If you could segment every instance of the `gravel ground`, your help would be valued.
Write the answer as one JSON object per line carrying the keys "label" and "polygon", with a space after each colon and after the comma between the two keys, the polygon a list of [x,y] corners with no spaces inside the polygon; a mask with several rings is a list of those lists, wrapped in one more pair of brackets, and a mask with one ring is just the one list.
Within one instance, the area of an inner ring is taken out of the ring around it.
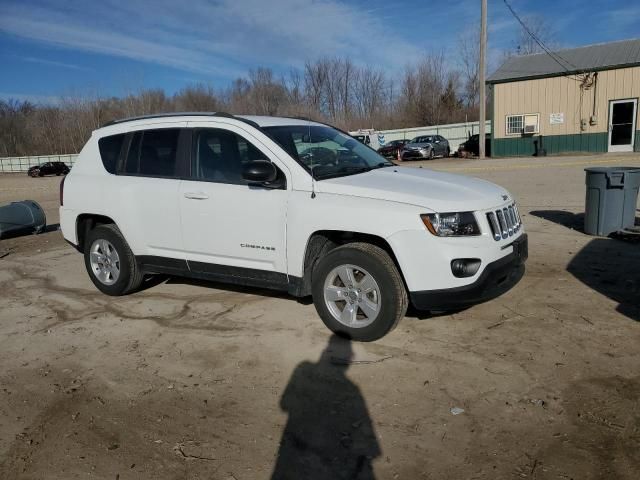
{"label": "gravel ground", "polygon": [[[115,299],[97,293],[84,270],[83,259],[54,232],[0,241],[0,479],[216,479],[317,478],[440,479],[445,478],[636,479],[640,461],[640,242],[590,237],[581,232],[584,197],[584,167],[596,165],[640,165],[638,154],[484,161],[452,159],[413,163],[409,166],[455,171],[488,179],[509,188],[518,200],[531,243],[526,275],[514,289],[498,299],[451,315],[432,316],[411,312],[390,335],[372,344],[353,344],[331,337],[309,303],[264,291],[167,278],[153,279],[143,292]],[[58,178],[31,179],[24,175],[0,175],[0,203],[31,198],[44,205],[50,224],[57,223]]]}

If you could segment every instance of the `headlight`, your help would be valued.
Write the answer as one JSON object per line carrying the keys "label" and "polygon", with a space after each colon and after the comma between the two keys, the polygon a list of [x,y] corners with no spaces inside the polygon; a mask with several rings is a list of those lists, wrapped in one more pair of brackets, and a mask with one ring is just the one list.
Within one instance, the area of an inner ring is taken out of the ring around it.
{"label": "headlight", "polygon": [[469,236],[480,235],[480,230],[473,212],[454,212],[450,213],[445,213],[423,214],[421,218],[426,228],[434,235],[443,237],[460,236]]}

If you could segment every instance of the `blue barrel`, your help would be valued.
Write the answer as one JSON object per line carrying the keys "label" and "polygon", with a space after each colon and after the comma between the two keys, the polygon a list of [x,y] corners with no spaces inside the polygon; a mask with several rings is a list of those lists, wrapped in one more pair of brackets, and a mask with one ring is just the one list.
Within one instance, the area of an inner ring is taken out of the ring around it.
{"label": "blue barrel", "polygon": [[23,201],[13,202],[8,205],[0,207],[0,238],[4,238],[21,234],[34,233],[39,233],[45,230],[46,226],[46,218],[45,213],[41,206],[36,202],[31,200],[25,200]]}

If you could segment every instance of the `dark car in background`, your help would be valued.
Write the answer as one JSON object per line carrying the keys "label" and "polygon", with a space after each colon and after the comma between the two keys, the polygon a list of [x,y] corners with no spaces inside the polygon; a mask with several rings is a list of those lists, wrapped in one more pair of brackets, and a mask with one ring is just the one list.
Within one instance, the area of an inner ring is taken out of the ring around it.
{"label": "dark car in background", "polygon": [[[479,156],[479,134],[475,134],[471,135],[467,141],[460,144],[457,154],[460,157]],[[485,142],[485,152],[486,156],[491,156],[491,135],[486,133]]]}
{"label": "dark car in background", "polygon": [[381,155],[386,158],[397,158],[398,154],[409,141],[408,139],[403,139],[399,140],[394,140],[390,141],[383,146],[376,151]]}
{"label": "dark car in background", "polygon": [[69,173],[70,169],[65,163],[61,162],[48,162],[43,164],[29,168],[28,175],[32,177],[41,177],[47,175],[65,175]]}
{"label": "dark car in background", "polygon": [[437,156],[449,157],[450,153],[450,148],[449,143],[446,139],[439,135],[425,135],[414,138],[404,146],[401,156],[402,160],[412,160],[431,159]]}

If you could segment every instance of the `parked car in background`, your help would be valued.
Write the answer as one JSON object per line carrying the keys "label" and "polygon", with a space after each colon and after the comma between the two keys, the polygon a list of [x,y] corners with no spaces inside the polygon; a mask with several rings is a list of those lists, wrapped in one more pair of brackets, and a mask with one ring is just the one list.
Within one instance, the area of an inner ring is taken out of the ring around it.
{"label": "parked car in background", "polygon": [[349,132],[349,136],[350,135],[361,143],[368,146],[374,150],[377,151],[380,146],[381,139],[376,130],[370,129],[360,129],[358,130]]}
{"label": "parked car in background", "polygon": [[402,139],[400,140],[394,140],[390,141],[381,147],[377,150],[379,154],[386,158],[393,158],[393,159],[397,158],[399,150],[401,152],[403,148],[409,141],[408,139]]}
{"label": "parked car in background", "polygon": [[420,136],[413,139],[404,146],[401,156],[401,160],[410,160],[431,159],[437,156],[449,157],[450,153],[450,149],[449,142],[440,135],[428,135],[424,136]]}
{"label": "parked car in background", "polygon": [[65,175],[69,173],[70,169],[65,163],[61,162],[48,162],[43,164],[29,168],[28,175],[32,177],[41,177],[47,175]]}
{"label": "parked car in background", "polygon": [[[460,157],[479,156],[479,134],[475,134],[471,135],[467,141],[460,144],[457,154]],[[485,148],[485,154],[490,157],[491,154],[491,135],[486,133]]]}

